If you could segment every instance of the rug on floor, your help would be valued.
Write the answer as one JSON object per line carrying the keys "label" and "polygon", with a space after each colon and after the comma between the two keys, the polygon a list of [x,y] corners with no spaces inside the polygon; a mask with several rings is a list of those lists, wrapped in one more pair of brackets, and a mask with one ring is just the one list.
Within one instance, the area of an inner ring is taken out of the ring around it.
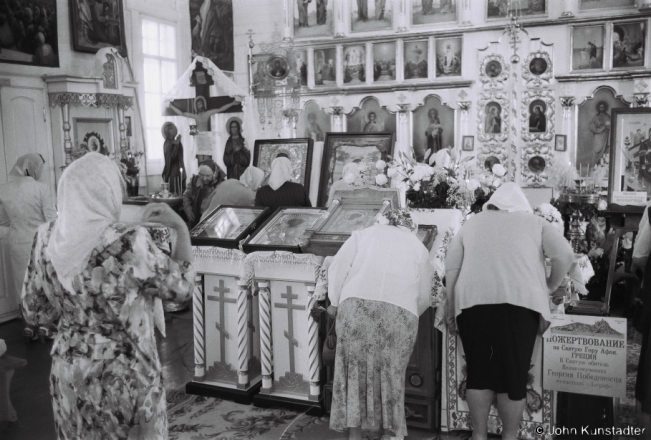
{"label": "rug on floor", "polygon": [[[626,428],[627,426],[644,427],[641,411],[635,397],[635,387],[641,346],[634,334],[629,333],[630,335],[627,342],[627,367],[626,390],[626,399],[615,399],[614,408],[614,419],[616,427]],[[614,440],[639,440],[639,436],[619,436]]]}
{"label": "rug on floor", "polygon": [[[251,405],[243,405],[220,399],[186,394],[182,389],[169,394],[167,399],[170,440],[204,440],[208,439],[223,440],[258,440],[347,440],[347,433],[340,433],[330,430],[328,417],[312,417],[297,412],[279,408],[271,409],[258,408]],[[459,440],[469,437],[468,433],[458,432],[439,437],[436,433],[409,428],[408,440],[434,440],[445,438]],[[380,439],[380,434],[365,433],[365,438],[371,440]]]}

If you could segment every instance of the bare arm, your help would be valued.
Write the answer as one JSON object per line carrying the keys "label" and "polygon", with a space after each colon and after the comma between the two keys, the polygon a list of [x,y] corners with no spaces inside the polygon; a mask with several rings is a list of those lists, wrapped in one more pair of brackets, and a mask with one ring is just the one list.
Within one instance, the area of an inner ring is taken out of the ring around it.
{"label": "bare arm", "polygon": [[218,108],[219,109],[213,109],[205,111],[204,113],[206,116],[210,116],[214,114],[223,112],[229,108],[239,104],[239,102],[235,101],[231,103],[230,103]]}
{"label": "bare arm", "polygon": [[197,114],[192,113],[184,112],[178,108],[172,103],[170,101],[168,108],[178,115],[190,118],[195,118]]}

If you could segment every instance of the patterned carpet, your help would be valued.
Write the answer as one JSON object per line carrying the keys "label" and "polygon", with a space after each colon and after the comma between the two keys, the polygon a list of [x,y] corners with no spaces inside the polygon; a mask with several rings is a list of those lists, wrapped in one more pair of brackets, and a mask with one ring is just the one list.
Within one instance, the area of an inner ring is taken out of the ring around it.
{"label": "patterned carpet", "polygon": [[[168,396],[169,436],[170,440],[202,440],[211,439],[218,440],[243,439],[252,440],[256,439],[267,440],[275,439],[282,440],[332,440],[347,439],[347,433],[338,433],[329,429],[328,417],[312,417],[284,409],[269,409],[257,408],[251,405],[242,405],[220,399],[189,395],[180,390]],[[436,433],[410,429],[407,440],[466,439],[470,434],[461,432],[439,437]],[[365,437],[370,440],[380,439],[380,434],[365,433]]]}

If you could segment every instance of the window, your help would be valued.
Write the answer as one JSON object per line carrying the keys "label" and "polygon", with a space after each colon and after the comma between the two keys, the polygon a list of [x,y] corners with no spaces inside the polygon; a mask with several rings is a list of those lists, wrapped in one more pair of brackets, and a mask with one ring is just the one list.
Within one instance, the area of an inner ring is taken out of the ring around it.
{"label": "window", "polygon": [[172,26],[145,19],[142,23],[143,53],[143,71],[145,123],[147,140],[147,158],[152,161],[162,161],[164,157],[161,145],[161,126],[168,118],[162,116],[163,97],[174,85],[177,79],[176,29]]}

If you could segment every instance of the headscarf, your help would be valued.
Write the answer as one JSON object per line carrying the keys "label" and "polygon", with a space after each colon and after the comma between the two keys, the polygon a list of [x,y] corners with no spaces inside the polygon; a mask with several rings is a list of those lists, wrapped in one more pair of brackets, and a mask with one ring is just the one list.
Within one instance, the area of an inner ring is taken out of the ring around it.
{"label": "headscarf", "polygon": [[213,160],[209,159],[200,163],[199,166],[206,166],[210,168],[213,172],[214,173],[216,172],[217,166],[215,162]]}
{"label": "headscarf", "polygon": [[378,220],[378,224],[388,225],[405,228],[414,233],[416,233],[418,229],[418,225],[412,217],[410,212],[404,209],[391,209],[393,210],[388,210],[383,213]]}
{"label": "headscarf", "polygon": [[528,212],[533,214],[533,211],[528,201],[521,188],[515,183],[509,182],[503,184],[495,191],[491,197],[483,206],[484,211],[488,210],[488,205],[493,205],[500,210],[511,212],[516,212],[521,211]]}
{"label": "headscarf", "polygon": [[264,171],[259,168],[253,166],[249,166],[243,173],[240,177],[240,182],[251,190],[256,191],[260,188],[265,177]]}
{"label": "headscarf", "polygon": [[39,180],[41,176],[44,160],[41,155],[32,153],[33,154],[27,154],[20,157],[10,172],[10,175],[18,177],[31,177],[35,180]]}
{"label": "headscarf", "polygon": [[291,162],[288,158],[284,157],[276,157],[272,162],[271,167],[271,171],[268,183],[269,186],[275,191],[288,181],[291,181],[292,177],[292,169]]}
{"label": "headscarf", "polygon": [[121,177],[116,163],[104,155],[92,152],[78,159],[68,166],[62,175],[58,188],[58,214],[47,249],[48,255],[64,287],[71,289],[72,278],[83,271],[93,250],[97,246],[99,238],[106,228],[119,221],[122,203]]}

